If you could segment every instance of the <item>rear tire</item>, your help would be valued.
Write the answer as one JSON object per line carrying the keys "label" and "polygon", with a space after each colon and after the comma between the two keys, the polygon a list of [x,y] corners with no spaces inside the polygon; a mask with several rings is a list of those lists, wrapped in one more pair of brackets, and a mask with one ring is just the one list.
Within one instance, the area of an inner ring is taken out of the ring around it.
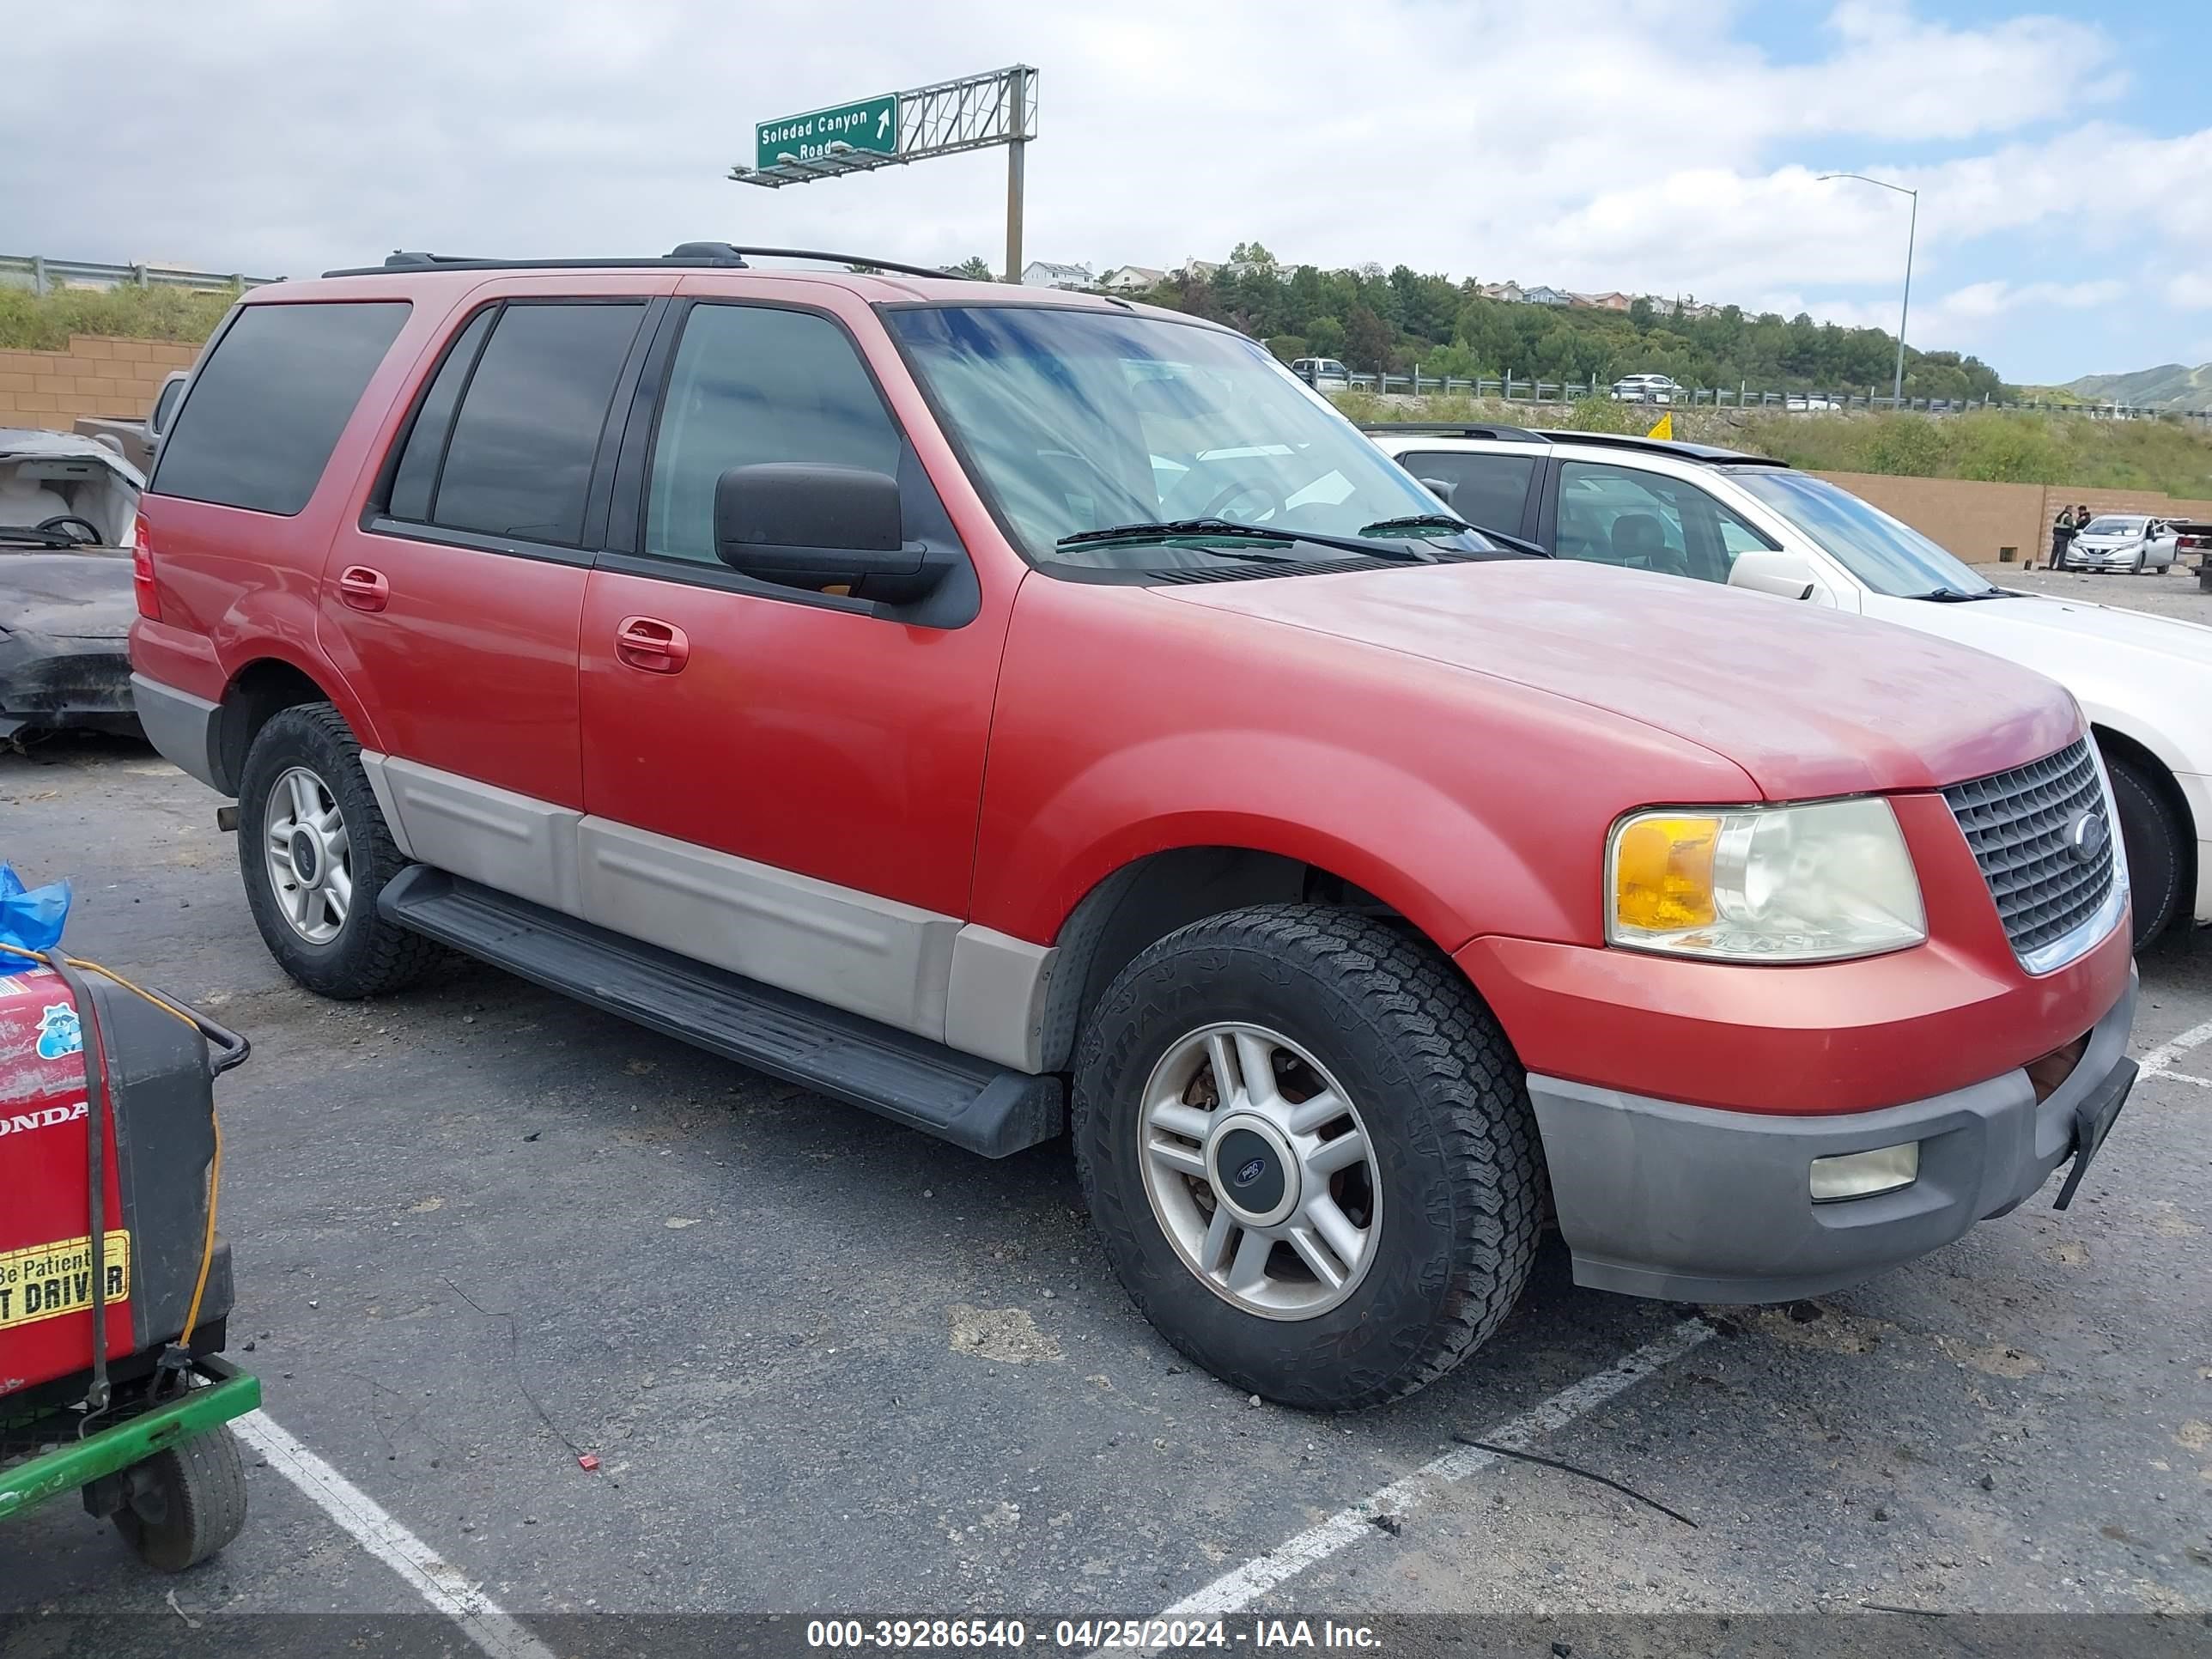
{"label": "rear tire", "polygon": [[2157,781],[2136,763],[2107,758],[2107,764],[2128,866],[2133,907],[2133,944],[2138,951],[2154,940],[2176,921],[2182,907],[2185,851],[2181,816]]}
{"label": "rear tire", "polygon": [[143,1476],[146,1489],[125,1501],[112,1517],[118,1532],[148,1565],[162,1572],[181,1572],[210,1558],[235,1538],[244,1525],[248,1501],[241,1455],[228,1428],[220,1427],[177,1443],[132,1470],[134,1477]]}
{"label": "rear tire", "polygon": [[[1114,1269],[1140,1309],[1176,1349],[1237,1389],[1307,1410],[1357,1410],[1410,1394],[1451,1370],[1497,1328],[1520,1295],[1534,1260],[1544,1191],[1543,1165],[1523,1073],[1501,1030],[1455,968],[1424,944],[1378,921],[1317,907],[1284,904],[1238,910],[1194,923],[1146,949],[1106,989],[1088,1024],[1076,1066],[1073,1127],[1079,1176]],[[1203,1276],[1176,1219],[1218,1223],[1229,1192],[1266,1161],[1234,1126],[1258,1093],[1285,1109],[1338,1092],[1367,1148],[1348,1192],[1334,1188],[1352,1159],[1316,1153],[1314,1168],[1292,1176],[1289,1231],[1312,1215],[1315,1229],[1260,1249],[1266,1291],[1233,1291],[1244,1241],[1269,1229],[1238,1223],[1215,1279]],[[1228,1061],[1205,1061],[1180,1093],[1171,1068],[1199,1033],[1221,1030],[1279,1034],[1272,1079],[1260,1090],[1220,1090],[1216,1065],[1252,1075],[1240,1037]],[[1195,1103],[1206,1124],[1179,1146],[1209,1172],[1161,1177],[1159,1099]],[[1310,1265],[1313,1230],[1335,1243],[1349,1215],[1361,1246],[1327,1259],[1358,1263],[1334,1288]],[[1326,1193],[1332,1216],[1304,1206]]]}
{"label": "rear tire", "polygon": [[282,709],[263,726],[249,749],[240,789],[239,853],[249,904],[270,953],[294,981],[327,998],[355,1000],[396,992],[420,980],[444,957],[442,948],[383,919],[376,906],[382,888],[408,863],[392,840],[360,763],[360,747],[343,717],[328,703],[310,703]]}

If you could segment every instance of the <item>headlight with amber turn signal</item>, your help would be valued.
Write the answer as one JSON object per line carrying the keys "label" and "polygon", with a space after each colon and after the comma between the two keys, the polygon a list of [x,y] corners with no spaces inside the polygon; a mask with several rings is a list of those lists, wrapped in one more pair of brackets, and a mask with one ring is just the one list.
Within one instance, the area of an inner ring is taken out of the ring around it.
{"label": "headlight with amber turn signal", "polygon": [[1738,962],[1805,963],[1869,956],[1917,944],[1927,938],[1923,908],[1914,868],[1893,810],[1884,799],[1862,798],[1807,805],[1720,809],[1670,808],[1637,811],[1613,830],[1607,855],[1607,940],[1613,945],[1683,956]]}

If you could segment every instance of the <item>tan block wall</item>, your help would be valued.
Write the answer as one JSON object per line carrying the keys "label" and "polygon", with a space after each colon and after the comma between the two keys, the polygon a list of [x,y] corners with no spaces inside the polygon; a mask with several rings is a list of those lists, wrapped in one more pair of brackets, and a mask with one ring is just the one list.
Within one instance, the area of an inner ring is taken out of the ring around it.
{"label": "tan block wall", "polygon": [[138,419],[145,416],[162,380],[172,370],[191,368],[200,347],[176,343],[76,335],[65,351],[0,349],[0,427],[32,427],[68,431],[81,415]]}
{"label": "tan block wall", "polygon": [[2014,563],[2048,564],[2054,520],[2063,506],[2086,504],[2094,514],[2126,512],[2212,521],[2212,501],[2184,500],[2151,490],[2088,489],[2077,486],[2006,483],[1837,472],[1820,474],[1899,519],[1966,561],[1978,563],[1998,562],[2002,548],[2013,547]]}

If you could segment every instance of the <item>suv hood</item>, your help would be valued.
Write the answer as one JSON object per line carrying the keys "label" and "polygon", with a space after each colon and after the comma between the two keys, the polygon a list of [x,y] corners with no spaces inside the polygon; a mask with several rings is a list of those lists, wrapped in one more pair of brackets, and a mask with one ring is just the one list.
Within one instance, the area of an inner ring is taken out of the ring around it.
{"label": "suv hood", "polygon": [[2014,597],[1960,605],[1869,599],[1869,608],[1917,629],[2035,665],[2068,687],[2096,719],[2104,709],[2131,709],[2162,727],[2205,729],[2201,711],[2212,704],[2212,626],[2059,597],[2016,592]]}
{"label": "suv hood", "polygon": [[1770,800],[1935,787],[2008,769],[2055,751],[2081,734],[2084,722],[2067,692],[2042,676],[1984,653],[1898,627],[1765,596],[1650,574],[1559,561],[1529,560],[1386,568],[1337,574],[1168,586],[1154,590],[1171,600],[1291,627],[1541,690],[1626,715],[1735,762]]}

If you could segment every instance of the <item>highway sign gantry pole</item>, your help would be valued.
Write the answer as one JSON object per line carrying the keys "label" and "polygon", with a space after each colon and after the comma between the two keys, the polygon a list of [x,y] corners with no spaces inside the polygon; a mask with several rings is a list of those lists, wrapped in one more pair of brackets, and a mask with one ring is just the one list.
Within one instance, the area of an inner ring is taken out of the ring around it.
{"label": "highway sign gantry pole", "polygon": [[890,94],[879,94],[756,125],[754,164],[733,166],[728,176],[734,181],[774,189],[1000,145],[1009,148],[1006,281],[1020,281],[1026,147],[1037,128],[1037,70],[1019,64],[1001,70]]}

